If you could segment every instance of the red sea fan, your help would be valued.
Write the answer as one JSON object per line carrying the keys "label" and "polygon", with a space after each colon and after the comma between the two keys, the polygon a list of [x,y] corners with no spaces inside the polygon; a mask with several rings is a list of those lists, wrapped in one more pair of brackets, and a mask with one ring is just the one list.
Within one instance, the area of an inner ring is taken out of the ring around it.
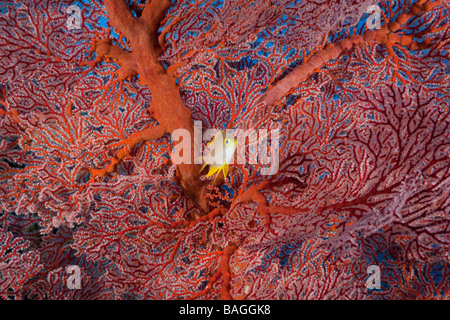
{"label": "red sea fan", "polygon": [[[448,299],[449,279],[450,212],[449,5],[444,1],[236,1],[134,1],[112,0],[85,2],[35,0],[0,3],[0,296],[4,299],[412,299]],[[194,136],[194,121],[201,121],[203,129],[279,130],[267,140],[267,152],[277,152],[278,172],[267,176],[260,172],[268,164],[251,162],[232,164],[227,179],[220,175],[215,182],[200,175],[201,164],[173,164],[171,156],[175,142],[171,135],[176,129],[184,129]],[[379,288],[367,286],[369,265],[381,269]],[[71,265],[80,270],[80,290],[68,286]],[[381,20],[377,29],[367,27],[372,18]]]}

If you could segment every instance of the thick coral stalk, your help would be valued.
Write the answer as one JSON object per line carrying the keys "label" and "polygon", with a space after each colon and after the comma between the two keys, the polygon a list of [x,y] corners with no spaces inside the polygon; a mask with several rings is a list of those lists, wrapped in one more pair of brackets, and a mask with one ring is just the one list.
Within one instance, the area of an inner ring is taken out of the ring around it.
{"label": "thick coral stalk", "polygon": [[391,55],[395,56],[392,50],[392,46],[397,45],[405,46],[413,50],[425,47],[428,43],[427,41],[420,43],[414,41],[412,36],[405,35],[401,36],[394,34],[406,23],[414,16],[432,9],[441,4],[441,1],[429,2],[426,0],[420,0],[411,7],[411,12],[401,14],[395,21],[384,25],[380,29],[367,31],[364,35],[354,35],[346,39],[341,40],[333,44],[329,44],[309,57],[306,61],[297,67],[285,77],[269,88],[258,102],[264,102],[266,106],[270,106],[275,103],[300,83],[308,79],[309,76],[316,72],[326,63],[337,58],[342,54],[356,46],[375,41],[386,45]]}
{"label": "thick coral stalk", "polygon": [[111,25],[128,39],[132,48],[133,52],[126,52],[107,41],[103,40],[96,43],[94,49],[98,54],[100,58],[110,58],[116,60],[123,70],[119,72],[119,76],[123,78],[136,73],[140,74],[140,81],[149,87],[152,95],[152,102],[151,109],[155,118],[160,124],[166,133],[170,133],[178,129],[186,129],[191,135],[191,164],[178,164],[179,179],[185,193],[197,203],[203,210],[208,211],[205,195],[206,189],[200,180],[199,165],[194,164],[194,128],[191,113],[182,102],[179,90],[171,74],[160,64],[159,59],[162,49],[158,41],[157,32],[160,23],[171,4],[169,0],[153,0],[148,4],[139,18],[133,16],[124,0],[106,0],[105,5],[109,15]]}
{"label": "thick coral stalk", "polygon": [[196,299],[210,291],[213,285],[221,276],[223,281],[220,292],[222,299],[227,300],[231,300],[233,299],[230,293],[231,272],[230,267],[230,259],[238,247],[235,243],[230,243],[222,252],[221,258],[218,269],[215,274],[211,277],[209,282],[205,289],[195,294],[191,299]]}
{"label": "thick coral stalk", "polygon": [[166,133],[164,127],[160,125],[145,129],[141,131],[134,134],[124,141],[125,146],[119,150],[115,156],[110,160],[110,164],[104,169],[89,169],[93,180],[98,177],[102,177],[109,173],[114,172],[116,167],[119,162],[126,158],[138,143],[148,140],[152,140],[157,139],[161,137]]}

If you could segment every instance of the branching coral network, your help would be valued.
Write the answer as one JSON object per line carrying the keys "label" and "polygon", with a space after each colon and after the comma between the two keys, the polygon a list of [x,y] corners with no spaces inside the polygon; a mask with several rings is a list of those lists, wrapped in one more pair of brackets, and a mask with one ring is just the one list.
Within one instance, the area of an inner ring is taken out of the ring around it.
{"label": "branching coral network", "polygon": [[[449,4],[444,1],[272,1],[146,1],[106,0],[82,5],[82,22],[78,30],[67,29],[67,2],[37,1],[21,4],[6,2],[0,6],[1,79],[0,136],[0,297],[7,299],[334,299],[448,299],[449,286],[450,196]],[[259,163],[231,164],[228,177],[205,178],[194,160],[196,147],[194,121],[201,121],[205,129],[280,129],[279,170],[275,175],[261,176]],[[191,163],[173,164],[170,156],[174,143],[171,134],[182,128],[191,135]],[[81,289],[70,290],[65,281],[67,267],[75,265],[81,269]],[[382,284],[375,291],[367,287],[367,266],[380,266]],[[373,30],[367,27],[369,5],[380,10],[381,25]]]}

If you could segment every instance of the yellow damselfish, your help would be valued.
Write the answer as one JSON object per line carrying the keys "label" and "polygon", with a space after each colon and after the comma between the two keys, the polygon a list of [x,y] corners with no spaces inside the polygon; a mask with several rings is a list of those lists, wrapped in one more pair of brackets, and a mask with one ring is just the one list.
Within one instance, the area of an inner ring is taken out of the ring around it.
{"label": "yellow damselfish", "polygon": [[[237,147],[237,139],[233,137],[232,139],[227,137],[225,131],[219,131],[214,138],[214,139],[207,144],[209,148],[209,152],[203,159],[205,162],[200,172],[209,164],[209,171],[205,177],[209,177],[217,173],[215,180],[222,170],[225,180],[228,173],[229,165],[233,157],[235,151]],[[214,156],[211,155],[214,150]]]}

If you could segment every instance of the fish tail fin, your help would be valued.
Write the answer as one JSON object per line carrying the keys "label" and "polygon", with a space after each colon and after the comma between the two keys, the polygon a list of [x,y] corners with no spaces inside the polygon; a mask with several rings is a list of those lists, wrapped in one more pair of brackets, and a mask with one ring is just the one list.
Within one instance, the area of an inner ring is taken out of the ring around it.
{"label": "fish tail fin", "polygon": [[224,179],[225,181],[228,173],[229,165],[227,164],[226,163],[223,167],[223,168],[222,170],[224,175]]}
{"label": "fish tail fin", "polygon": [[215,166],[210,166],[210,169],[207,175],[205,176],[208,177],[209,177],[215,174],[220,168]]}

